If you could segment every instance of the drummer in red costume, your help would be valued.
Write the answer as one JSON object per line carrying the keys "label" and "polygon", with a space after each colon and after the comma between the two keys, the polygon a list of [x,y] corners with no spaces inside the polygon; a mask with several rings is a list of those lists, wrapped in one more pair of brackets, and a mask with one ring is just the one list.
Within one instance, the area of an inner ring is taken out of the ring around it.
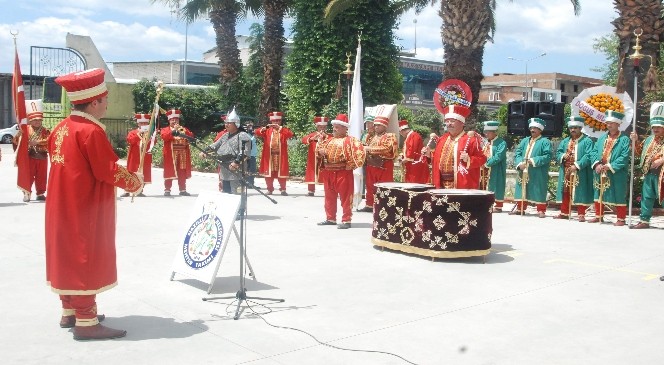
{"label": "drummer in red costume", "polygon": [[[138,113],[134,116],[139,127],[129,132],[126,138],[128,146],[127,161],[127,169],[131,172],[137,172],[140,164],[140,156],[142,145],[142,143],[149,143],[150,139],[149,132],[149,127],[151,116],[150,114]],[[151,180],[152,154],[145,149],[142,171],[144,179],[144,184],[150,184]],[[121,196],[126,197],[130,195],[127,191]],[[145,195],[141,192],[137,196],[144,197]]]}
{"label": "drummer in red costume", "polygon": [[269,120],[269,125],[255,130],[256,137],[263,139],[263,146],[260,163],[259,172],[265,179],[267,187],[267,194],[270,195],[274,190],[274,179],[277,178],[280,188],[281,195],[288,195],[286,191],[286,181],[289,176],[288,147],[287,140],[295,135],[289,128],[282,126],[283,113],[276,111],[268,114]]}
{"label": "drummer in red costume", "polygon": [[180,125],[181,113],[179,109],[171,109],[166,113],[168,118],[169,126],[161,129],[161,136],[164,142],[163,151],[163,161],[164,167],[163,171],[164,177],[164,196],[171,196],[171,191],[172,183],[175,178],[178,181],[179,195],[186,196],[191,195],[186,190],[186,180],[191,178],[191,155],[189,143],[185,138],[174,135],[174,134],[184,134],[191,137],[195,135],[188,129]]}
{"label": "drummer in red costume", "polygon": [[420,134],[414,131],[410,128],[407,120],[401,120],[399,123],[399,133],[404,139],[403,149],[399,157],[403,168],[404,177],[403,181],[407,183],[420,183],[425,184],[429,182],[429,166],[421,157],[421,153],[423,146],[423,142]]}
{"label": "drummer in red costume", "polygon": [[378,116],[374,120],[374,135],[367,146],[365,146],[366,160],[366,196],[365,207],[359,210],[365,212],[373,212],[375,184],[385,182],[393,182],[394,159],[397,157],[398,143],[395,134],[386,132],[389,121],[388,117]]}
{"label": "drummer in red costume", "polygon": [[329,118],[317,116],[313,118],[316,126],[316,131],[313,132],[306,135],[302,138],[302,143],[308,146],[308,154],[304,182],[308,184],[308,196],[314,196],[315,190],[315,185],[320,183],[320,178],[319,176],[322,160],[317,157],[316,151],[316,147],[318,143],[330,137],[330,135],[326,133]]}
{"label": "drummer in red costume", "polygon": [[[48,164],[47,141],[50,131],[42,125],[43,119],[42,104],[42,100],[25,100],[28,123],[28,145],[30,180],[30,186],[35,185],[36,195],[36,200],[41,201],[46,200],[45,195],[47,184],[47,172]],[[24,192],[24,202],[30,201],[31,191]],[[19,128],[19,133],[13,138],[18,146],[18,139],[21,135],[21,131]]]}
{"label": "drummer in red costume", "polygon": [[74,338],[78,340],[92,340],[124,337],[127,331],[111,329],[98,323],[105,317],[97,314],[96,295],[117,285],[115,238],[116,222],[116,199],[115,186],[130,192],[140,192],[143,185],[142,176],[131,172],[117,163],[118,159],[108,139],[104,126],[99,120],[105,116],[108,103],[108,93],[104,80],[104,70],[92,69],[59,77],[54,81],[65,88],[73,106],[72,114],[55,127],[48,140],[48,149],[51,164],[45,213],[46,261],[46,276],[48,284],[55,293],[60,294],[63,310],[60,327],[73,329]]}
{"label": "drummer in red costume", "polygon": [[[466,133],[463,129],[466,118],[470,115],[470,109],[462,105],[449,105],[443,109],[447,131],[438,139],[432,160],[432,182],[438,188],[478,189],[480,180],[480,167],[485,164],[487,158],[482,151],[480,139],[477,134],[471,131]],[[431,160],[431,150],[426,146],[423,152]]]}
{"label": "drummer in red costume", "polygon": [[325,193],[325,206],[326,219],[317,225],[336,225],[337,197],[340,198],[342,210],[342,222],[336,228],[343,229],[351,228],[352,206],[352,200],[354,185],[353,170],[363,165],[365,160],[364,148],[358,139],[347,135],[349,126],[348,117],[344,114],[340,114],[332,121],[333,129],[333,137],[317,144],[316,152],[323,161],[321,174]]}

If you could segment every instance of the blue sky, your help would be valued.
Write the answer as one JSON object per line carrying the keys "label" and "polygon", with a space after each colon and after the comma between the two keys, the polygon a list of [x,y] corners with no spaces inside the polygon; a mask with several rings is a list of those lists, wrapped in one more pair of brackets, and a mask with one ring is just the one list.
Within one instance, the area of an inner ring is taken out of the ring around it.
{"label": "blue sky", "polygon": [[[10,31],[19,31],[18,44],[23,73],[29,73],[29,46],[64,47],[66,33],[90,35],[106,62],[177,60],[185,59],[185,25],[177,20],[169,9],[161,5],[152,5],[149,0],[80,0],[76,2],[60,0],[0,0],[3,15],[0,19],[0,72],[12,72],[14,49]],[[606,62],[603,55],[593,53],[593,39],[610,34],[613,29],[610,22],[617,16],[609,0],[582,0],[581,16],[575,18],[570,2],[565,0],[499,0],[496,13],[497,29],[494,43],[488,43],[485,49],[483,73],[487,75],[503,72],[524,73],[527,64],[507,58],[530,59],[543,53],[547,55],[528,62],[528,73],[555,72],[601,78],[600,74],[590,71],[592,67],[601,66]],[[410,13],[403,16],[396,34],[399,39],[398,45],[409,51],[413,50],[417,31],[417,57],[428,60],[443,61],[443,55],[440,33],[441,20],[436,6],[417,15]],[[202,19],[190,25],[188,31],[188,60],[202,61],[202,53],[214,46],[214,33],[209,21]],[[237,25],[237,34],[247,34],[251,22],[260,22],[262,19],[248,18]],[[291,21],[287,20],[285,26],[289,34]]]}

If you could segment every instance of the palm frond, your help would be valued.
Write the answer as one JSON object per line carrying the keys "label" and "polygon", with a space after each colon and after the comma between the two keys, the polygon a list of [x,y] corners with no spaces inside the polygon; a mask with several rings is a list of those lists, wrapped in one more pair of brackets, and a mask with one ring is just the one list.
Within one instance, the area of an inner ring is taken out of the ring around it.
{"label": "palm frond", "polygon": [[580,15],[581,8],[580,1],[578,0],[570,0],[573,6],[574,10],[575,17]]}
{"label": "palm frond", "polygon": [[418,15],[424,8],[430,5],[434,5],[438,0],[395,0],[390,3],[393,10],[394,10],[397,16],[399,16],[407,12],[413,8]]}
{"label": "palm frond", "polygon": [[330,24],[335,17],[342,13],[349,8],[356,4],[358,2],[355,0],[331,0],[326,7],[324,11],[323,18],[323,22],[326,24]]}

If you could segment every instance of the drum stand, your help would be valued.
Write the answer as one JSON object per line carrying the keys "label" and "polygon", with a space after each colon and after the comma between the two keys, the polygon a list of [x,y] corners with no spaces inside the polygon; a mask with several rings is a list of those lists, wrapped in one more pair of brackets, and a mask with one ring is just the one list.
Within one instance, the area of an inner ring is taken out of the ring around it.
{"label": "drum stand", "polygon": [[[248,296],[245,284],[246,279],[244,275],[246,240],[246,218],[247,204],[248,188],[251,187],[273,203],[277,205],[277,201],[267,195],[246,180],[245,159],[245,151],[246,141],[242,141],[241,151],[240,155],[242,163],[240,165],[240,173],[230,171],[241,181],[241,200],[239,216],[239,235],[238,239],[240,250],[240,258],[239,289],[234,296],[210,297],[202,298],[203,301],[209,301],[221,299],[237,299],[237,305],[233,320],[239,320],[243,310],[242,303],[250,300],[260,300],[269,301],[277,303],[281,303],[286,300],[282,299],[256,297]],[[210,150],[205,150],[196,145],[195,140],[193,145],[202,152],[208,154]],[[215,155],[215,159],[221,164],[222,163]],[[253,271],[250,266],[251,273]]]}

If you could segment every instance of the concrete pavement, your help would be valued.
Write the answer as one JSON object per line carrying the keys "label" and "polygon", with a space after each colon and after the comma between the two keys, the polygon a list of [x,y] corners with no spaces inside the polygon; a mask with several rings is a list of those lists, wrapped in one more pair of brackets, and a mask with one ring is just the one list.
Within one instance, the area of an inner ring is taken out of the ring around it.
{"label": "concrete pavement", "polygon": [[[350,349],[392,352],[416,364],[664,364],[664,352],[658,347],[664,340],[664,319],[659,312],[664,301],[664,284],[657,279],[664,271],[664,223],[658,217],[654,229],[635,231],[626,227],[494,214],[493,247],[485,265],[480,258],[436,260],[376,249],[370,244],[371,214],[354,212],[352,229],[339,231],[333,226],[320,227],[315,224],[324,219],[322,191],[319,187],[315,197],[307,197],[305,184],[288,182],[289,197],[276,195],[277,206],[251,191],[248,206],[248,255],[258,280],[246,280],[250,295],[286,299],[285,303],[254,305],[237,321],[232,320],[235,308],[231,300],[205,301],[207,284],[179,275],[170,282],[171,266],[179,246],[178,240],[198,192],[216,189],[216,175],[196,173],[187,186],[193,197],[162,197],[161,169],[153,169],[153,184],[145,188],[146,198],[118,198],[117,239],[119,286],[98,296],[99,312],[107,315],[104,325],[128,330],[127,338],[98,342],[75,342],[70,330],[59,328],[60,302],[45,284],[44,249],[44,203],[32,201],[26,204],[15,186],[16,174],[10,145],[1,145],[3,158],[0,162],[0,278],[2,324],[0,332],[0,361],[5,364],[333,364],[407,364],[397,357],[380,353],[342,351],[320,344],[302,332],[268,326],[260,317],[275,325],[300,329],[331,345]],[[234,295],[239,286],[239,249],[232,236],[212,292],[216,295]]]}

